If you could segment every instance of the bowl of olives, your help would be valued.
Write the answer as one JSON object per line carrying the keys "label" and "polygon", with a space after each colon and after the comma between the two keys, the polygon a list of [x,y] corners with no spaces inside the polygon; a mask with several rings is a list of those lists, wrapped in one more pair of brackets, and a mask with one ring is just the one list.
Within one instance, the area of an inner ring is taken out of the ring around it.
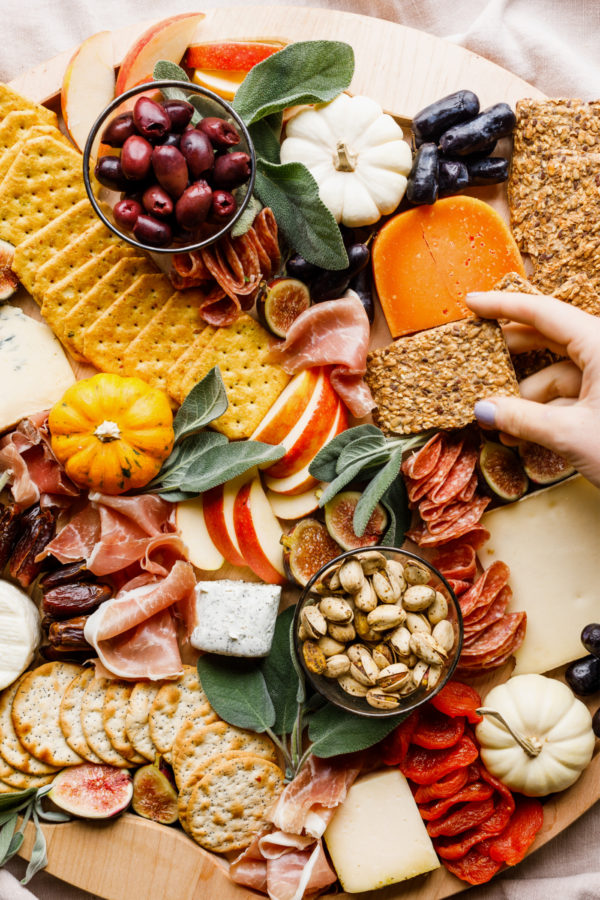
{"label": "bowl of olives", "polygon": [[98,216],[109,229],[131,245],[148,252],[168,253],[198,250],[213,243],[227,233],[239,219],[250,200],[255,176],[255,151],[246,126],[234,109],[213,92],[189,82],[167,80],[140,84],[117,97],[98,117],[87,139],[83,157],[83,176],[88,196]]}

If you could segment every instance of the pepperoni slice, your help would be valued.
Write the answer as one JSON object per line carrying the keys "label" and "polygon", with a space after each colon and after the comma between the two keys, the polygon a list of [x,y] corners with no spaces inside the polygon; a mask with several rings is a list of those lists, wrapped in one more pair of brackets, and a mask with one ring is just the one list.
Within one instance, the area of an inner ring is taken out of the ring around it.
{"label": "pepperoni slice", "polygon": [[478,543],[485,534],[485,540],[489,539],[489,532],[479,524],[482,515],[491,498],[474,498],[468,505],[467,511],[455,522],[442,532],[432,535],[426,528],[417,529],[407,532],[408,536],[421,546],[438,546],[455,539],[463,537],[470,536],[472,532],[476,532],[476,539]]}
{"label": "pepperoni slice", "polygon": [[477,781],[466,785],[466,786],[451,796],[444,799],[437,800],[427,805],[421,804],[419,810],[422,818],[428,821],[437,819],[444,815],[451,807],[460,803],[466,803],[486,800],[492,796],[494,787],[481,781]]}
{"label": "pepperoni slice", "polygon": [[463,857],[454,861],[443,861],[446,869],[462,880],[474,885],[486,883],[501,869],[502,863],[496,861],[491,858],[485,844],[481,842],[475,846]]}
{"label": "pepperoni slice", "polygon": [[421,481],[427,478],[433,471],[439,460],[443,445],[443,433],[438,432],[421,448],[410,456],[405,459],[401,467],[403,475],[408,479],[416,481]]}
{"label": "pepperoni slice", "polygon": [[415,730],[419,723],[419,710],[415,710],[383,741],[382,746],[381,757],[384,764],[391,766],[400,766],[404,761],[406,756]]}
{"label": "pepperoni slice", "polygon": [[462,833],[487,821],[494,811],[494,802],[491,796],[484,800],[466,803],[459,809],[452,812],[445,817],[427,823],[427,830],[431,838],[442,836],[455,836]]}
{"label": "pepperoni slice", "polygon": [[494,561],[481,575],[467,594],[462,597],[460,603],[463,617],[467,618],[477,609],[483,607],[485,613],[501,590],[507,583],[510,576],[510,569],[506,564],[500,561]]}
{"label": "pepperoni slice", "polygon": [[478,637],[483,630],[503,618],[512,595],[512,591],[508,585],[504,586],[483,617],[474,621],[470,617],[464,626],[464,637],[463,646],[470,646]]}
{"label": "pepperoni slice", "polygon": [[429,499],[434,502],[441,504],[458,497],[462,490],[465,489],[470,482],[476,466],[478,455],[477,450],[472,446],[463,449],[461,454],[457,458],[444,481],[430,492]]}
{"label": "pepperoni slice", "polygon": [[411,746],[400,768],[404,775],[418,784],[431,784],[450,772],[469,764],[478,758],[478,749],[473,740],[467,735],[463,735],[455,746],[448,749],[434,750]]}
{"label": "pepperoni slice", "polygon": [[409,492],[409,498],[412,502],[416,502],[426,496],[436,487],[444,482],[462,450],[464,442],[462,438],[446,436],[444,444],[437,464],[428,478],[419,482],[415,489]]}
{"label": "pepperoni slice", "polygon": [[421,712],[418,724],[412,735],[412,743],[425,749],[445,749],[455,745],[464,733],[465,721],[464,717],[451,718],[443,714],[433,706],[428,704],[421,708]]}
{"label": "pepperoni slice", "polygon": [[[419,804],[423,804],[433,800],[451,798],[467,784],[470,776],[471,766],[467,767],[463,767],[443,777],[437,781],[431,784],[418,786],[414,794],[415,801]],[[479,773],[477,769],[475,780],[479,779]]]}
{"label": "pepperoni slice", "polygon": [[526,618],[526,612],[508,613],[503,618],[486,629],[481,633],[478,639],[472,646],[464,648],[461,653],[461,664],[473,657],[490,659],[490,661],[497,657],[504,655],[512,645],[518,629]]}
{"label": "pepperoni slice", "polygon": [[474,496],[478,485],[478,478],[476,473],[474,473],[470,480],[460,493],[457,498],[463,501],[467,501],[471,500]]}
{"label": "pepperoni slice", "polygon": [[467,581],[473,579],[476,573],[476,552],[474,548],[468,544],[460,544],[452,549],[445,549],[432,559],[432,565],[436,568],[447,578],[458,579]]}
{"label": "pepperoni slice", "polygon": [[454,680],[449,682],[431,699],[430,703],[441,712],[451,717],[465,716],[470,723],[479,723],[483,719],[475,712],[482,704],[480,695],[470,686]]}
{"label": "pepperoni slice", "polygon": [[498,862],[504,862],[510,865],[514,865],[521,861],[534,841],[537,834],[543,824],[543,808],[540,802],[534,798],[524,797],[517,797],[515,810],[507,826],[499,836],[490,842],[489,854],[492,859]]}

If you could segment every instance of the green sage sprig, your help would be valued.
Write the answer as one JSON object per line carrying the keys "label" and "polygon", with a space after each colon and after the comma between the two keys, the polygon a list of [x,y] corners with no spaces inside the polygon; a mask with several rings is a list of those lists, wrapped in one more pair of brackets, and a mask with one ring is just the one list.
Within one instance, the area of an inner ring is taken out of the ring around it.
{"label": "green sage sprig", "polygon": [[[33,788],[0,796],[0,867],[4,866],[20,849],[23,843],[26,825],[31,818],[35,826],[35,838],[32,853],[22,884],[27,884],[36,873],[47,865],[46,843],[45,836],[39,821],[64,822],[69,820],[70,816],[61,812],[43,810],[42,801],[53,785],[49,784],[38,789]],[[23,818],[18,828],[19,816]]]}

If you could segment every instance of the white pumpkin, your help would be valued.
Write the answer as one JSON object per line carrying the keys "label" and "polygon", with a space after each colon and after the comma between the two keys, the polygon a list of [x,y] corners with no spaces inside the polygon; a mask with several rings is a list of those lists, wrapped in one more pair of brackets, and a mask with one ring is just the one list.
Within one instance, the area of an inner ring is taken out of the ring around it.
{"label": "white pumpkin", "polygon": [[[595,742],[591,717],[587,708],[563,682],[537,674],[527,674],[514,677],[490,691],[485,699],[484,720],[476,726],[476,735],[481,747],[481,757],[488,770],[510,788],[529,796],[541,796],[565,789],[574,783],[591,760]],[[504,719],[504,723],[494,715],[496,713]]]}
{"label": "white pumpkin", "polygon": [[288,122],[284,141],[281,146],[281,163],[301,162],[310,170],[318,185],[321,199],[333,214],[337,222],[352,227],[374,224],[382,215],[394,212],[405,192],[412,159],[410,147],[403,139],[402,130],[392,117],[384,113],[379,105],[369,97],[341,94],[330,103],[301,111]]}

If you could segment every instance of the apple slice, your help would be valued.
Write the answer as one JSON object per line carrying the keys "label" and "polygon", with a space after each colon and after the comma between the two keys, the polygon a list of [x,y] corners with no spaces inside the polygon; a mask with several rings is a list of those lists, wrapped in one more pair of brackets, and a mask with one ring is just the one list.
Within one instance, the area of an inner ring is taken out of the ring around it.
{"label": "apple slice", "polygon": [[151,74],[157,61],[163,59],[179,63],[192,40],[198,25],[206,16],[202,13],[184,13],[160,21],[154,24],[142,34],[128,51],[122,62],[117,79],[115,93],[118,96],[133,86],[139,84]]}
{"label": "apple slice", "polygon": [[280,519],[287,520],[295,520],[309,515],[317,509],[319,501],[317,495],[318,486],[298,495],[289,495],[279,494],[269,490],[267,492],[267,498],[275,515]]}
{"label": "apple slice", "polygon": [[202,495],[196,498],[180,502],[176,505],[175,518],[176,526],[182,538],[188,549],[189,557],[193,565],[202,570],[211,571],[219,569],[224,564],[224,557],[211,538],[206,525],[203,507],[203,499]]}
{"label": "apple slice", "polygon": [[188,47],[184,63],[186,67],[204,69],[229,71],[233,70],[247,72],[255,65],[283,48],[285,44],[278,41],[243,41],[219,41],[194,44]]}
{"label": "apple slice", "polygon": [[294,376],[260,423],[249,439],[275,445],[280,443],[293,428],[308,405],[316,387],[320,369],[307,369]]}
{"label": "apple slice", "polygon": [[[272,478],[268,473],[264,472],[264,481],[267,488],[275,493],[294,496],[302,494],[317,486],[319,482],[309,472],[309,468],[312,458],[304,468],[292,475],[284,478]],[[332,428],[316,451],[314,455],[336,436],[348,427],[348,417],[346,409],[343,403],[339,401],[339,406]]]}
{"label": "apple slice", "polygon": [[285,584],[285,579],[283,564],[283,549],[280,542],[283,532],[272,510],[261,483],[260,479],[257,475],[253,480],[243,485],[236,496],[234,506],[234,523],[239,546],[248,566],[265,582],[271,584]]}
{"label": "apple slice", "polygon": [[83,152],[88,135],[96,119],[114,97],[115,83],[112,32],[104,31],[91,36],[80,45],[69,62],[64,75],[61,92],[61,109],[67,132],[79,150]]}
{"label": "apple slice", "polygon": [[229,563],[235,566],[245,566],[246,562],[239,545],[235,529],[233,512],[236,495],[244,483],[253,477],[251,472],[238,477],[225,484],[204,492],[203,499],[204,516],[208,532],[213,542],[219,551]]}

